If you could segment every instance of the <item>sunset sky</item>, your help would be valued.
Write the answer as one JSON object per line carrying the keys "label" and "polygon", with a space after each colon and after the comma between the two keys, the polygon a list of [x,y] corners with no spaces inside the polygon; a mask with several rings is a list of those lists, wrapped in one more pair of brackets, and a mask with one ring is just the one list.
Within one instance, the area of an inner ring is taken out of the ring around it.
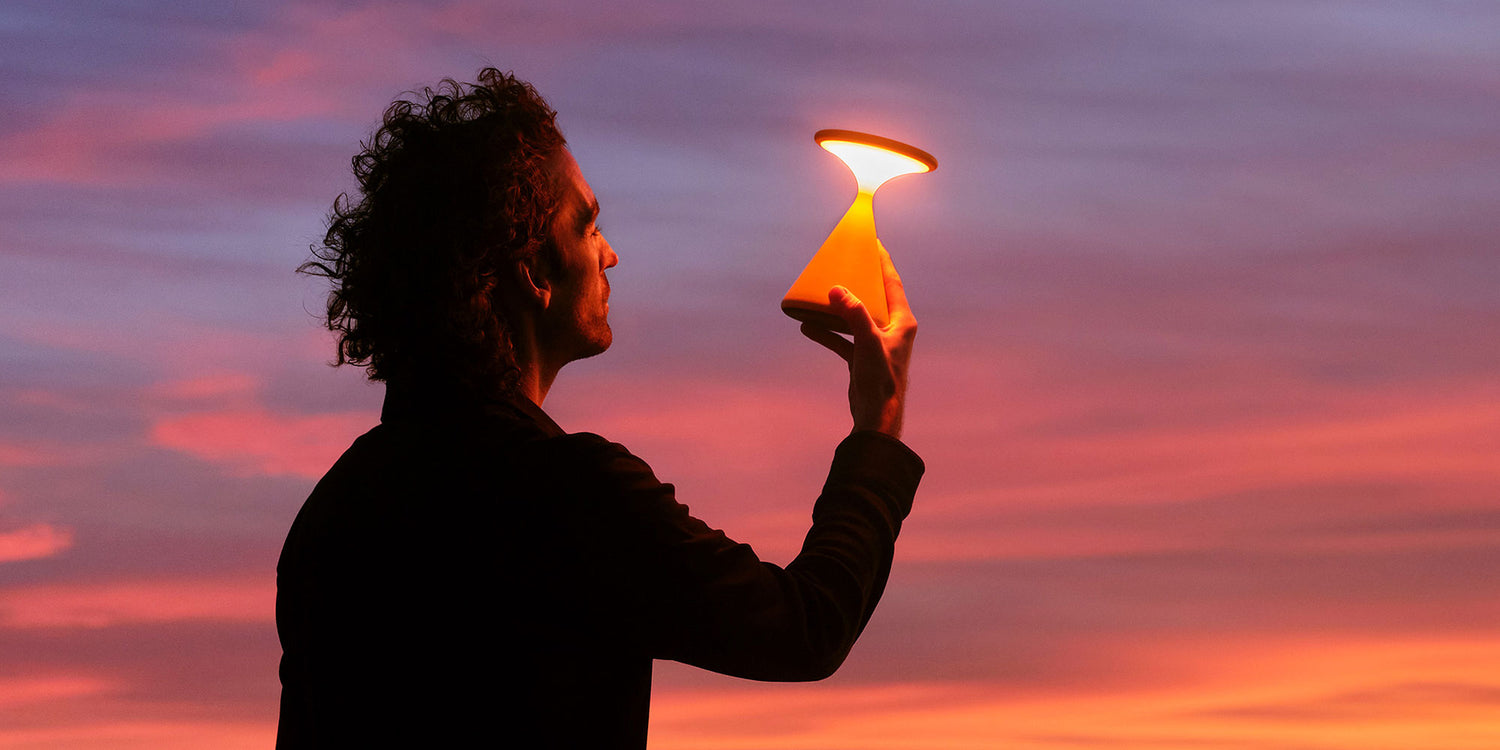
{"label": "sunset sky", "polygon": [[331,366],[332,339],[318,324],[325,286],[296,274],[336,195],[353,187],[348,160],[400,92],[495,65],[533,82],[550,101],[602,208],[600,223],[622,261],[611,273],[614,349],[563,370],[545,406],[565,429],[603,433],[647,460],[698,516],[782,564],[796,553],[835,444],[849,430],[843,362],[801,337],[777,303],[854,196],[853,179],[810,136],[821,127],[875,132],[930,150],[941,167],[882,188],[875,215],[920,319],[905,438],[928,464],[883,603],[841,672],[820,684],[766,685],[657,663],[650,743],[661,750],[1079,750],[1086,749],[1493,750],[1500,740],[1500,4],[1485,0],[1242,0],[617,3],[561,1],[396,3],[7,0],[0,16],[0,748],[270,748],[278,709],[273,571],[286,530],[312,485],[353,438],[376,424],[383,388]]}

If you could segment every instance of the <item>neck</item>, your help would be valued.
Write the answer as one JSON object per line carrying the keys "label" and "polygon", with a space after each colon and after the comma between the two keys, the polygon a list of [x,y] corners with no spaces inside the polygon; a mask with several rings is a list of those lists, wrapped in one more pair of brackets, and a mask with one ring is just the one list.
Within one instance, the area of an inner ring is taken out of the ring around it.
{"label": "neck", "polygon": [[518,383],[518,392],[539,407],[543,404],[557,373],[557,369],[545,370],[541,368],[522,363],[520,379]]}
{"label": "neck", "polygon": [[519,392],[539,407],[542,405],[562,365],[550,363],[539,344],[534,325],[528,320],[512,329],[512,341],[516,363],[520,371],[518,386]]}

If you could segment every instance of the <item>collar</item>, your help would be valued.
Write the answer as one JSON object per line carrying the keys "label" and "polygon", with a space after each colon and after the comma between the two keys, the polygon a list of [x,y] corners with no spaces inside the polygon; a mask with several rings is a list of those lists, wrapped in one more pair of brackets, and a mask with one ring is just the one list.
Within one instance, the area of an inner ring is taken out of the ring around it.
{"label": "collar", "polygon": [[532,425],[548,437],[561,436],[567,434],[547,413],[525,396],[514,394],[479,395],[447,384],[423,382],[388,383],[381,413],[381,422],[385,424],[424,421],[448,422],[467,421],[487,417]]}

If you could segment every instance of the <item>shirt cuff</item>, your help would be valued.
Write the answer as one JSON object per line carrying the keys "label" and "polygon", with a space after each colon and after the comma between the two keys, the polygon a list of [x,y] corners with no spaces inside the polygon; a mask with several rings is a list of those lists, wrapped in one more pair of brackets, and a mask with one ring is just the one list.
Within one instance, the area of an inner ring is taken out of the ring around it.
{"label": "shirt cuff", "polygon": [[898,518],[904,518],[910,511],[916,490],[925,470],[925,465],[921,458],[901,441],[884,433],[872,430],[860,430],[852,433],[840,443],[836,450],[829,477],[829,482],[852,482],[875,488],[898,509]]}

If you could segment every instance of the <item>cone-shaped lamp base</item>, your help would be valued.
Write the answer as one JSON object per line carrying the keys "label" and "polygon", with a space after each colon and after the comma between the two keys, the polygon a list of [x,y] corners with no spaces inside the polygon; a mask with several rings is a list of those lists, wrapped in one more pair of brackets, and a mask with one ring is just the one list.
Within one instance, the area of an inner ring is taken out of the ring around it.
{"label": "cone-shaped lamp base", "polygon": [[877,325],[885,326],[890,318],[884,290],[884,281],[873,217],[873,194],[860,192],[852,205],[785,296],[781,305],[783,311],[792,318],[843,333],[851,333],[842,317],[835,313],[828,300],[829,290],[841,284],[862,301]]}

